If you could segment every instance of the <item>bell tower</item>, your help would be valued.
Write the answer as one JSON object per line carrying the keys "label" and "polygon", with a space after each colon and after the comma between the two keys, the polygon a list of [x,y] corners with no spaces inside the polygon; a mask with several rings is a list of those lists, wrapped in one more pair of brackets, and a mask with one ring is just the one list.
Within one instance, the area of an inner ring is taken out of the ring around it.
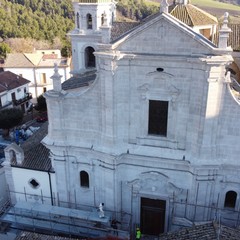
{"label": "bell tower", "polygon": [[69,33],[70,39],[71,37],[73,64],[73,69],[72,73],[76,74],[80,73],[96,68],[96,60],[94,54],[98,43],[102,43],[104,38],[104,33],[102,29],[107,27],[110,29],[115,18],[116,14],[116,2],[113,0],[73,0],[74,13],[75,17],[75,29]]}

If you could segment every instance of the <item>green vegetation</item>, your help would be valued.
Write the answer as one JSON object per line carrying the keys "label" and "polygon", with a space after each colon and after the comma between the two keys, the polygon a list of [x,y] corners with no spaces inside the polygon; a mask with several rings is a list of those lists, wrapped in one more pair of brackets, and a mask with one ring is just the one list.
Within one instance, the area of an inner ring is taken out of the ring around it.
{"label": "green vegetation", "polygon": [[0,42],[0,58],[5,58],[8,52],[9,54],[11,52],[11,50],[10,46],[6,43],[2,42],[1,44]]}
{"label": "green vegetation", "polygon": [[7,108],[9,109],[5,109],[0,112],[0,128],[4,130],[5,130],[4,133],[3,137],[7,138],[8,136],[9,138],[9,130],[14,127],[18,125],[22,122],[23,117],[23,113],[21,109],[15,108]]}
{"label": "green vegetation", "polygon": [[[72,4],[72,0],[0,0],[0,58],[5,57],[6,53],[10,52],[32,52],[34,48],[41,49],[57,48],[62,50],[63,56],[69,56],[71,53],[71,48],[70,43],[66,36],[67,32],[74,28],[74,16]],[[138,21],[150,15],[159,11],[159,2],[148,0],[119,0],[117,6],[118,16],[118,20],[125,21]],[[214,9],[220,9],[240,11],[240,6],[225,3],[214,0],[191,0],[192,4],[202,7],[206,7]]]}
{"label": "green vegetation", "polygon": [[37,97],[37,105],[35,107],[36,110],[42,112],[42,111],[46,111],[47,109],[46,100],[44,96],[42,95],[41,95]]}
{"label": "green vegetation", "polygon": [[117,5],[117,9],[121,14],[124,17],[129,18],[133,20],[141,20],[146,17],[150,15],[159,11],[159,4],[154,2],[141,0],[119,0]]}
{"label": "green vegetation", "polygon": [[191,3],[194,5],[205,7],[217,8],[222,9],[229,10],[240,11],[240,6],[235,5],[221,2],[214,0],[191,0]]}
{"label": "green vegetation", "polygon": [[0,37],[5,41],[10,38],[33,39],[40,41],[48,41],[49,45],[54,44],[56,39],[60,39],[62,47],[69,46],[66,37],[66,33],[70,31],[74,27],[73,14],[72,4],[71,0],[0,0]]}

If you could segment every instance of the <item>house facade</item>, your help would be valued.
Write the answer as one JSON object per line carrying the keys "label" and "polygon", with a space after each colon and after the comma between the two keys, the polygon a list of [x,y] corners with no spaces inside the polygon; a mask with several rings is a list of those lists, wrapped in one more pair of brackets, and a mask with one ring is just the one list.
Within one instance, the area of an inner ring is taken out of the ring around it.
{"label": "house facade", "polygon": [[9,71],[5,71],[0,73],[0,110],[5,108],[12,107],[16,107],[21,108],[24,113],[28,108],[30,104],[30,101],[32,97],[31,93],[29,91],[29,85],[30,81],[24,78]]}
{"label": "house facade", "polygon": [[71,58],[62,58],[61,55],[60,50],[35,50],[35,53],[12,53],[8,54],[4,66],[4,71],[11,71],[18,75],[26,78],[31,81],[29,88],[35,102],[38,96],[42,94],[46,91],[52,89],[52,83],[50,78],[52,75],[55,62],[59,68],[59,73],[63,76],[62,81],[64,81],[70,78],[70,70]]}

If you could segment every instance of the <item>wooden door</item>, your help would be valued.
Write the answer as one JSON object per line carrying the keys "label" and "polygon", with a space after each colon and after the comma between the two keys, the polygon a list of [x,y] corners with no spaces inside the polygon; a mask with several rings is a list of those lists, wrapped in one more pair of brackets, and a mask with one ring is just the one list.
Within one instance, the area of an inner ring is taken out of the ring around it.
{"label": "wooden door", "polygon": [[166,201],[162,200],[158,200],[146,198],[141,198],[141,229],[143,234],[152,235],[159,235],[159,234],[164,232],[165,220],[166,205]]}

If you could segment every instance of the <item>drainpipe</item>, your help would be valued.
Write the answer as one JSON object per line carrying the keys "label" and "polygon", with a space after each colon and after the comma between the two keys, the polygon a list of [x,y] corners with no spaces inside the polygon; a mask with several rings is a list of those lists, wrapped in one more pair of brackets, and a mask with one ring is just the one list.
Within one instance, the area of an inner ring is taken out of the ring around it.
{"label": "drainpipe", "polygon": [[54,205],[53,200],[52,186],[51,177],[50,172],[50,168],[47,173],[48,173],[49,179],[50,195],[51,195],[51,205],[53,206]]}
{"label": "drainpipe", "polygon": [[34,79],[34,85],[35,95],[36,100],[38,96],[37,85],[36,72],[36,70],[35,66],[33,69]]}

